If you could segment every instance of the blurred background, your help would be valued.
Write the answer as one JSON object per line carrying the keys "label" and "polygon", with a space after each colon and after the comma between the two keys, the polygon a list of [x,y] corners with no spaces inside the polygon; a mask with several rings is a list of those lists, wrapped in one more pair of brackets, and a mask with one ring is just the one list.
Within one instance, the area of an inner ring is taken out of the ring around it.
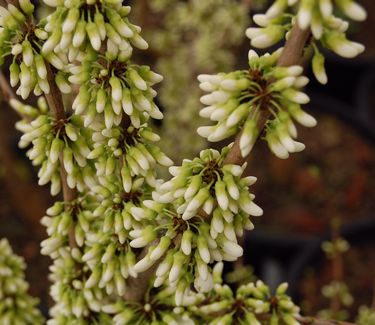
{"label": "blurred background", "polygon": [[[259,178],[253,190],[256,195],[256,201],[265,211],[264,216],[254,221],[256,229],[244,237],[245,257],[238,265],[252,265],[242,272],[240,277],[259,277],[274,287],[282,281],[290,281],[290,292],[294,299],[301,304],[306,314],[312,314],[329,307],[332,301],[320,290],[334,279],[333,272],[334,259],[327,259],[321,248],[322,242],[340,234],[350,243],[350,249],[341,257],[343,265],[341,277],[350,290],[354,302],[347,309],[353,316],[361,304],[371,305],[374,300],[375,256],[375,38],[375,1],[361,0],[361,4],[366,8],[369,16],[366,22],[352,25],[350,38],[366,45],[366,52],[354,60],[344,60],[328,52],[326,64],[329,80],[328,85],[323,87],[316,83],[307,67],[311,81],[306,90],[312,99],[307,108],[318,120],[318,126],[312,129],[299,129],[299,139],[306,144],[306,150],[284,161],[274,157],[263,142],[258,142],[249,162],[248,173]],[[184,158],[190,158],[209,145],[195,134],[196,127],[209,124],[198,116],[200,91],[195,77],[201,73],[214,73],[246,68],[249,40],[244,38],[244,31],[251,23],[251,14],[264,11],[268,1],[246,0],[241,1],[231,0],[139,0],[127,2],[133,6],[131,21],[143,27],[143,35],[150,45],[150,51],[134,55],[138,63],[147,64],[166,78],[158,90],[158,103],[165,113],[165,121],[155,126],[162,136],[161,147],[177,164]],[[18,116],[2,101],[0,112],[0,238],[7,237],[18,255],[23,255],[28,265],[26,277],[31,286],[31,293],[41,298],[43,307],[48,305],[48,273],[49,259],[39,254],[39,242],[47,236],[39,221],[54,200],[50,196],[48,187],[38,187],[36,172],[17,145],[20,134],[13,128]],[[41,16],[48,9],[40,7]],[[332,223],[339,227],[332,231]]]}

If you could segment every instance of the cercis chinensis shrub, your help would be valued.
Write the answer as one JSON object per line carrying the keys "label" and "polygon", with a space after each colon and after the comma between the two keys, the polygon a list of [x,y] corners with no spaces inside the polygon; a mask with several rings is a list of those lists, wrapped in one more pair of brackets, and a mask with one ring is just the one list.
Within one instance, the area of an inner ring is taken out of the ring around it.
{"label": "cercis chinensis shrub", "polygon": [[[295,122],[312,128],[317,121],[301,107],[310,100],[303,90],[308,81],[300,65],[278,66],[283,49],[261,55],[250,49],[247,67],[241,70],[213,75],[205,74],[199,76],[200,88],[207,93],[200,98],[204,106],[199,115],[212,121],[212,125],[198,128],[198,134],[212,142],[221,141],[241,131],[238,145],[230,144],[219,150],[205,149],[195,158],[183,160],[181,166],[175,166],[158,146],[159,136],[153,129],[153,119],[163,119],[163,114],[155,102],[156,92],[153,87],[164,79],[145,65],[138,65],[133,59],[133,49],[146,50],[149,46],[140,34],[141,28],[128,20],[131,8],[116,0],[44,0],[53,12],[38,22],[33,18],[34,6],[29,0],[20,0],[18,5],[10,4],[0,10],[1,36],[1,60],[11,54],[10,82],[24,100],[33,92],[39,99],[34,107],[11,98],[10,104],[23,118],[15,125],[23,134],[19,143],[38,170],[39,185],[50,184],[52,196],[64,192],[64,197],[48,209],[42,220],[49,237],[42,242],[42,253],[51,257],[50,292],[55,304],[51,309],[48,324],[229,324],[298,323],[299,310],[286,294],[287,284],[282,284],[274,294],[260,281],[243,285],[234,291],[222,282],[221,275],[224,261],[235,261],[244,253],[239,240],[245,230],[253,229],[253,217],[262,215],[263,211],[254,201],[254,196],[250,191],[257,178],[245,175],[246,163],[236,163],[229,158],[236,145],[240,148],[240,160],[248,156],[257,138],[262,135],[276,157],[285,158],[305,147],[297,138]],[[269,47],[284,37],[289,38],[297,24],[301,30],[311,29],[312,35],[307,46],[314,48],[313,69],[319,81],[325,84],[324,59],[321,48],[325,47],[345,57],[353,57],[363,50],[362,46],[346,39],[347,22],[333,15],[333,9],[338,9],[351,18],[361,20],[365,18],[365,11],[353,1],[276,0],[265,15],[255,15],[254,20],[261,27],[250,27],[246,33],[254,47]],[[168,167],[172,178],[166,181],[158,178],[156,171],[160,167]],[[154,1],[154,10],[165,10],[173,1]],[[189,1],[190,9],[205,12],[204,2]],[[21,317],[0,308],[0,317]],[[224,6],[229,6],[236,16],[232,1],[219,1]],[[266,111],[269,116],[264,126],[259,124]],[[213,52],[200,52],[202,62]],[[178,8],[183,18],[188,10],[187,6]],[[201,42],[212,36],[202,31]],[[27,317],[40,319],[36,312],[30,312]],[[19,275],[2,272],[0,278]],[[11,291],[18,284],[9,280]],[[4,308],[14,308],[10,299]],[[204,51],[204,45],[194,44]],[[179,63],[185,53],[179,53]],[[164,97],[171,91],[164,89]]]}

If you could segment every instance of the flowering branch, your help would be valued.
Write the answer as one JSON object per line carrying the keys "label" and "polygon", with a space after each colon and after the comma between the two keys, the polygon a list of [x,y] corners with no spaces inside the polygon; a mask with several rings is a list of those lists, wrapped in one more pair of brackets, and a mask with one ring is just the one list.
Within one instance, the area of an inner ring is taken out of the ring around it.
{"label": "flowering branch", "polygon": [[[45,93],[45,97],[48,103],[52,116],[58,121],[65,124],[66,116],[61,92],[56,83],[55,78],[51,65],[45,61],[45,65],[47,72],[47,81],[50,90],[49,93]],[[68,185],[67,178],[67,173],[64,167],[63,157],[63,153],[61,151],[59,154],[59,158],[61,166],[60,170],[61,184],[62,189],[63,193],[63,198],[65,202],[70,202],[76,199],[77,195],[75,189],[71,189]],[[1,86],[6,95],[9,100],[16,98],[8,83],[4,79],[2,75],[0,77]],[[69,234],[69,245],[72,247],[76,247],[74,236],[74,227],[71,227]],[[19,8],[18,0],[7,0],[7,3],[11,4]]]}
{"label": "flowering branch", "polygon": [[[279,59],[278,64],[280,66],[288,66],[296,64],[301,60],[302,53],[310,34],[310,30],[301,30],[296,24],[292,30],[291,34]],[[157,264],[154,264],[154,266],[144,272],[139,274],[137,278],[129,280],[127,299],[138,302],[142,300],[146,291],[147,291],[150,279],[154,274]],[[241,132],[237,137],[225,160],[224,164],[229,164],[242,165],[247,159],[242,157],[239,142],[240,144]],[[270,113],[266,110],[261,113],[261,117],[258,121],[258,129],[262,130],[265,126],[269,118]],[[204,218],[209,218],[212,216],[205,214]],[[200,212],[204,215],[204,211]]]}
{"label": "flowering branch", "polygon": [[[286,66],[284,67],[295,65],[300,63],[302,57],[303,51],[306,45],[311,34],[309,29],[302,30],[297,24],[292,27],[290,36],[286,43],[284,48],[278,61],[278,66]],[[225,161],[226,164],[233,164],[242,165],[246,161],[246,157],[242,157],[240,146],[240,142],[242,135],[241,131],[237,136],[233,145]],[[257,122],[257,129],[260,130],[259,135],[262,135],[264,129],[268,121],[271,113],[267,110],[260,111],[260,116]]]}

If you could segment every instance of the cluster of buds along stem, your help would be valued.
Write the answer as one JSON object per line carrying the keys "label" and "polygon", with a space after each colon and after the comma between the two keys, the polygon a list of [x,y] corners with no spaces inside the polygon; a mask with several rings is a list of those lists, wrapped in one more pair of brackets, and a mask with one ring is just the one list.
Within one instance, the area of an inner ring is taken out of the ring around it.
{"label": "cluster of buds along stem", "polygon": [[[156,234],[152,231],[157,225],[152,217],[150,213],[140,214],[139,211],[145,207],[143,203],[144,199],[151,198],[151,188],[144,183],[144,178],[137,178],[133,183],[129,191],[125,192],[120,182],[113,177],[110,181],[105,178],[100,180],[101,184],[92,189],[98,200],[93,206],[91,225],[92,226],[85,235],[85,246],[82,260],[89,267],[91,274],[86,284],[87,287],[98,287],[105,290],[108,295],[115,294],[122,296],[126,291],[126,279],[130,277],[137,277],[137,273],[134,266],[136,262],[136,249],[144,246],[156,238]],[[139,231],[143,234],[144,242],[137,241],[135,237]],[[146,235],[151,233],[151,237]]]}
{"label": "cluster of buds along stem", "polygon": [[81,85],[77,96],[73,103],[73,108],[78,115],[84,114],[84,122],[86,127],[104,122],[103,128],[111,129],[114,125],[119,126],[126,116],[128,116],[133,126],[138,127],[150,118],[161,119],[163,116],[159,109],[153,101],[156,93],[151,87],[162,80],[161,76],[151,71],[148,66],[140,66],[133,64],[126,58],[117,57],[112,59],[104,58],[98,58],[98,62],[95,61],[96,54],[95,57],[85,61],[79,66],[74,66],[69,69],[73,74],[68,79],[73,83]]}
{"label": "cluster of buds along stem", "polygon": [[27,292],[28,288],[28,285],[24,279],[25,264],[22,258],[14,254],[9,243],[6,239],[1,239],[0,242],[0,324],[5,325],[21,324],[30,325],[40,325],[44,323],[44,320],[40,312],[37,307],[38,299],[29,296]]}
{"label": "cluster of buds along stem", "polygon": [[[334,10],[337,8],[345,16],[356,21],[362,21],[366,19],[367,14],[363,7],[353,0],[276,0],[265,14],[258,14],[253,17],[254,21],[259,27],[251,27],[247,29],[246,34],[251,40],[252,47],[260,48],[264,48],[272,46],[281,40],[286,35],[288,39],[288,33],[292,27],[296,24],[303,30],[310,28],[313,38],[311,42],[314,48],[313,71],[318,81],[323,84],[327,83],[327,78],[324,66],[324,57],[320,52],[318,48],[317,43],[343,57],[348,58],[353,58],[360,54],[365,50],[362,44],[348,40],[346,35],[349,25],[347,21],[334,15]],[[291,6],[292,10],[297,12],[296,17],[287,12]]]}
{"label": "cluster of buds along stem", "polygon": [[82,121],[80,116],[73,115],[65,120],[59,120],[55,118],[48,112],[48,108],[46,102],[42,96],[38,101],[38,108],[28,106],[23,104],[15,99],[10,100],[12,107],[23,115],[24,119],[16,123],[16,128],[23,133],[24,133],[19,142],[20,148],[25,148],[31,145],[31,148],[27,151],[27,155],[35,166],[41,166],[38,174],[39,180],[39,185],[44,185],[51,181],[51,194],[56,195],[60,192],[61,186],[60,169],[62,168],[61,161],[63,162],[63,167],[67,173],[67,183],[70,188],[76,188],[81,192],[87,187],[92,186],[92,169],[87,163],[86,158],[90,152],[89,146],[91,141],[91,134],[82,128]]}
{"label": "cluster of buds along stem", "polygon": [[290,152],[297,152],[304,149],[304,145],[294,140],[297,136],[297,132],[293,119],[305,126],[311,127],[316,125],[316,120],[307,113],[302,110],[301,105],[309,102],[309,97],[300,90],[307,84],[308,79],[301,75],[303,70],[301,66],[281,67],[275,66],[281,51],[263,55],[259,57],[254,51],[249,50],[249,71],[241,70],[229,73],[222,73],[215,75],[199,75],[201,89],[210,93],[201,97],[201,102],[207,106],[201,110],[200,115],[214,121],[215,125],[198,128],[198,133],[210,141],[220,141],[231,136],[236,133],[242,128],[240,143],[241,154],[244,158],[249,154],[261,130],[259,130],[257,124],[264,114],[270,114],[274,118],[268,121],[265,138],[268,143],[271,151],[281,158],[287,158]]}
{"label": "cluster of buds along stem", "polygon": [[263,324],[265,317],[268,324],[277,324],[281,323],[289,325],[296,325],[300,324],[296,319],[299,314],[299,308],[291,301],[290,297],[286,295],[287,285],[286,283],[281,284],[276,290],[274,295],[271,294],[270,290],[262,281],[258,280],[255,284],[251,283],[240,286],[234,294],[228,285],[216,284],[213,291],[206,303],[192,308],[192,312],[200,316],[207,321],[207,324],[214,325],[229,325],[234,323],[254,325],[258,325]]}

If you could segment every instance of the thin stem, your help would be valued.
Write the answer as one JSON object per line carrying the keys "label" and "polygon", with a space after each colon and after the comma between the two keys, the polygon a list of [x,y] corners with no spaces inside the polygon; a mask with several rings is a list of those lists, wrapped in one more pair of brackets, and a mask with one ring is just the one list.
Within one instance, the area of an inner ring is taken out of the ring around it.
{"label": "thin stem", "polygon": [[9,84],[2,72],[0,72],[0,87],[2,91],[3,95],[3,100],[7,102],[8,102],[12,99],[16,98],[15,94]]}
{"label": "thin stem", "polygon": [[[45,63],[47,70],[47,81],[50,87],[50,92],[45,95],[48,105],[53,116],[57,121],[61,120],[65,121],[66,117],[62,96],[61,92],[58,87],[55,81],[55,77],[51,66],[47,61]],[[64,202],[69,202],[74,201],[77,197],[77,193],[75,189],[71,189],[68,185],[67,180],[68,176],[63,163],[63,154],[61,151],[59,156],[60,164],[60,175]],[[71,226],[68,234],[69,242],[69,246],[72,248],[77,247],[77,244],[75,240],[74,230],[74,226]]]}
{"label": "thin stem", "polygon": [[[343,273],[343,257],[341,251],[336,250],[332,259],[332,280],[336,282],[342,282],[344,277]],[[335,294],[331,299],[330,304],[330,309],[335,316],[340,310],[341,306],[341,301],[339,295]],[[335,245],[340,238],[340,233],[339,224],[338,220],[334,220],[332,226],[332,235],[331,242]]]}
{"label": "thin stem", "polygon": [[340,321],[332,320],[327,320],[311,317],[306,317],[298,316],[300,317],[296,317],[296,320],[302,324],[305,325],[356,325],[353,323]]}

